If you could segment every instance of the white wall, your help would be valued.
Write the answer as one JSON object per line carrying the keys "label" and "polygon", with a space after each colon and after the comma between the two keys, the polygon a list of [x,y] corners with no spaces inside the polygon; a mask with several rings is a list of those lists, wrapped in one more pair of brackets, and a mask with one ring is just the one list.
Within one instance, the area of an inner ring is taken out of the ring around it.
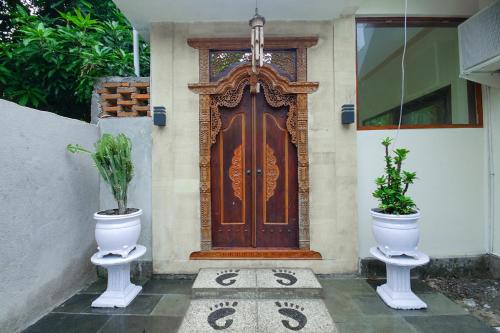
{"label": "white wall", "polygon": [[492,153],[494,167],[493,171],[494,175],[494,183],[493,187],[494,191],[494,218],[492,231],[493,245],[492,253],[500,256],[500,89],[490,89],[491,104],[487,101],[485,101],[485,108],[489,110],[491,105],[491,116],[492,120],[491,125],[492,130],[493,154]]}
{"label": "white wall", "polygon": [[[406,147],[411,151],[405,168],[411,171],[416,171],[419,178],[409,192],[422,212],[422,218],[419,223],[421,231],[420,249],[433,257],[450,257],[483,254],[487,252],[487,186],[486,181],[487,177],[485,131],[481,129],[436,129],[400,130],[397,147]],[[376,207],[377,203],[371,194],[375,188],[374,179],[383,173],[383,148],[379,141],[388,136],[395,137],[396,131],[379,130],[375,131],[358,131],[358,205],[360,258],[369,257],[369,247],[376,245],[371,232],[371,219],[368,209]]]}
{"label": "white wall", "polygon": [[[424,215],[420,222],[421,234],[420,249],[434,257],[447,257],[483,254],[488,252],[490,235],[488,215],[488,170],[486,130],[482,128],[474,129],[438,129],[400,130],[398,145],[409,148],[411,152],[406,166],[410,170],[416,171],[419,179],[409,192],[413,197]],[[371,220],[368,210],[377,204],[371,195],[375,187],[373,180],[383,172],[383,152],[379,141],[388,136],[395,137],[396,131],[379,130],[381,131],[358,131],[358,217],[359,253],[361,258],[369,257],[369,247],[376,245],[371,233]],[[422,0],[416,1],[408,0],[408,16],[470,16],[494,1],[491,0]],[[404,12],[404,0],[363,0],[356,16],[401,16]],[[495,92],[493,102],[497,110],[493,123],[495,137],[497,141],[500,136],[500,93]],[[500,220],[498,210],[495,225],[495,251],[500,253]],[[500,175],[500,144],[495,144],[496,160],[496,172]],[[500,183],[497,176],[496,187],[500,189]],[[500,203],[497,195],[497,208]]]}
{"label": "white wall", "polygon": [[98,210],[99,198],[99,186],[98,173],[89,157],[81,154],[76,155],[66,152],[67,143],[77,143],[85,147],[91,147],[98,137],[98,130],[94,125],[46,112],[31,109],[0,99],[0,210],[3,214],[0,221],[0,332],[15,332],[25,327],[79,290],[95,276],[95,270],[89,259],[95,250],[93,213]]}

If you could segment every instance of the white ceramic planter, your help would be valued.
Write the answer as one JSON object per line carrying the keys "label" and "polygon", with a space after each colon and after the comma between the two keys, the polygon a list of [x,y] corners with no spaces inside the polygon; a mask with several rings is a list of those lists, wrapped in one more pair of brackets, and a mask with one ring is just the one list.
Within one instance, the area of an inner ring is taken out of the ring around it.
{"label": "white ceramic planter", "polygon": [[417,257],[417,247],[419,240],[419,230],[417,222],[421,215],[420,212],[407,215],[394,215],[381,213],[372,208],[371,213],[373,219],[372,228],[373,234],[378,245],[378,249],[385,255],[389,257],[394,256],[406,255],[414,257]]}
{"label": "white ceramic planter", "polygon": [[141,222],[140,217],[142,214],[142,210],[140,209],[137,211],[129,214],[119,215],[106,215],[101,212],[93,214],[96,221],[95,236],[98,247],[98,252],[97,257],[100,258],[108,254],[114,254],[122,256],[124,259],[135,248],[141,231]]}

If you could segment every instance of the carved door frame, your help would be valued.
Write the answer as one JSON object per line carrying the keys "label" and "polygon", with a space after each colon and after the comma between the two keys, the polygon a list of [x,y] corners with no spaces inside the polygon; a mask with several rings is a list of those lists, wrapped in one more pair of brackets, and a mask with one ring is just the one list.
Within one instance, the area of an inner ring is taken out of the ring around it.
{"label": "carved door frame", "polygon": [[[299,245],[300,250],[310,250],[309,215],[309,167],[308,144],[308,94],[317,90],[319,83],[306,81],[306,48],[317,43],[317,37],[301,37],[295,39],[275,38],[271,40],[271,44],[276,43],[283,47],[292,47],[297,45],[297,82],[289,81],[268,65],[258,69],[257,73],[253,72],[250,64],[239,65],[235,68],[225,77],[216,82],[208,82],[208,66],[203,65],[208,59],[209,42],[204,39],[188,40],[189,46],[200,47],[200,83],[188,84],[189,89],[195,93],[199,94],[199,101],[200,183],[201,246],[202,251],[212,250],[212,244],[210,170],[211,146],[215,141],[221,127],[219,107],[236,107],[241,100],[245,86],[250,86],[251,93],[255,93],[259,82],[264,92],[265,99],[273,107],[289,106],[286,125],[292,141],[297,147],[298,163]],[[219,39],[216,48],[220,49],[227,45],[234,47],[236,40],[241,43],[248,42],[238,39]],[[267,39],[265,45],[270,45]]]}

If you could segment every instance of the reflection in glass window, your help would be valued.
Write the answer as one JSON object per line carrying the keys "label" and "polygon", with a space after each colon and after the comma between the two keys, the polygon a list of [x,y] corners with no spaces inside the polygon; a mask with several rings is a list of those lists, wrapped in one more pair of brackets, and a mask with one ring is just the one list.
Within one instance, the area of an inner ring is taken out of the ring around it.
{"label": "reflection in glass window", "polygon": [[[457,28],[453,26],[420,26],[413,24],[407,29],[407,50],[405,62],[405,98],[403,108],[402,125],[426,126],[433,125],[478,125],[479,119],[476,107],[476,88],[474,83],[459,78],[459,58]],[[397,125],[399,120],[401,92],[401,63],[403,48],[403,28],[391,21],[390,25],[379,22],[372,23],[359,20],[357,24],[358,121],[361,128],[368,126],[384,126]]]}
{"label": "reflection in glass window", "polygon": [[[209,62],[210,66],[210,81],[216,81],[225,76],[235,67],[243,63],[247,63],[251,62],[251,50],[211,50]],[[274,67],[279,73],[287,78],[291,81],[296,81],[296,49],[270,50],[265,50],[264,57],[264,62]]]}

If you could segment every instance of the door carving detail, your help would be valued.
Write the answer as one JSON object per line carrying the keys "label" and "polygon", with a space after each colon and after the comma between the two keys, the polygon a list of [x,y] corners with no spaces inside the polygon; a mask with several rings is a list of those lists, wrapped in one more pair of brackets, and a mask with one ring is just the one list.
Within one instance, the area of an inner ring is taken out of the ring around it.
{"label": "door carving detail", "polygon": [[221,118],[219,110],[219,107],[223,107],[232,108],[236,107],[240,102],[243,95],[243,90],[248,83],[248,80],[243,79],[236,88],[230,89],[223,94],[213,95],[210,108],[211,118],[211,143],[213,144],[216,142],[216,138],[221,128]]}
{"label": "door carving detail", "polygon": [[265,156],[266,164],[264,173],[265,177],[266,197],[267,202],[274,194],[277,185],[277,181],[279,177],[280,173],[279,168],[277,164],[277,159],[272,148],[268,145],[266,145],[266,149]]}
{"label": "door carving detail", "polygon": [[[225,77],[216,82],[204,82],[188,85],[191,90],[200,95],[200,200],[201,222],[201,250],[208,250],[212,249],[211,196],[211,146],[217,142],[217,136],[222,126],[220,107],[231,108],[238,106],[242,98],[245,87],[250,87],[250,94],[256,94],[258,83],[263,91],[266,102],[273,107],[289,107],[286,116],[286,130],[290,135],[290,140],[297,148],[298,207],[299,249],[310,249],[309,226],[309,172],[307,144],[308,131],[307,122],[308,114],[307,95],[317,89],[319,83],[302,81],[292,82],[281,76],[271,67],[266,65],[254,73],[248,63],[235,68]],[[271,147],[266,146],[264,165],[266,169],[265,174],[265,196],[266,200],[272,199],[276,192],[277,184],[280,180],[280,172],[276,155]],[[233,152],[229,173],[235,197],[242,200],[243,196],[243,185],[245,177],[245,170],[243,169],[242,152],[245,148],[240,145]]]}
{"label": "door carving detail", "polygon": [[234,196],[241,200],[242,200],[242,194],[243,174],[242,151],[242,146],[241,144],[234,150],[229,171],[229,177],[232,183],[232,187]]}

